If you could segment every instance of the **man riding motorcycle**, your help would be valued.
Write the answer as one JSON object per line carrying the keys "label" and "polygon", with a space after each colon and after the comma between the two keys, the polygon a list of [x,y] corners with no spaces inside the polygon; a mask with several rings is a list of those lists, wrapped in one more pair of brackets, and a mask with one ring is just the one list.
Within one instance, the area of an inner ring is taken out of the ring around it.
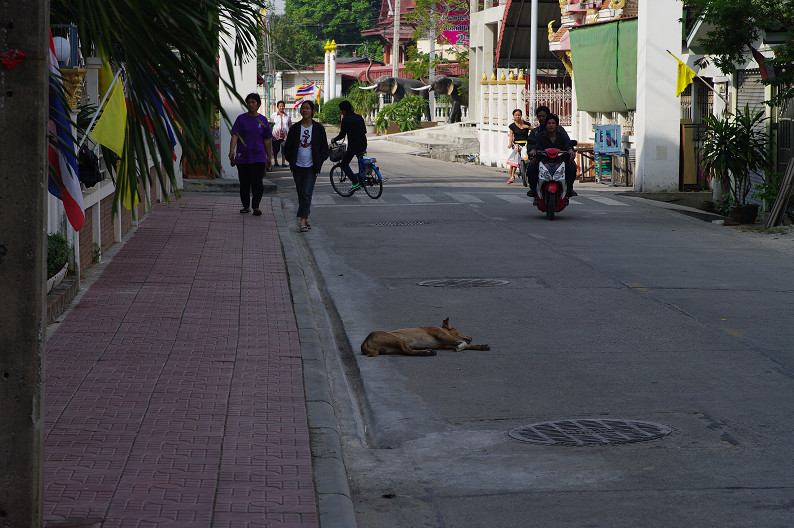
{"label": "man riding motorcycle", "polygon": [[[565,178],[569,196],[576,196],[573,186],[576,176],[575,153],[569,137],[562,127],[559,127],[559,118],[553,114],[548,114],[544,120],[544,129],[529,137],[532,144],[529,154],[533,159],[528,170],[528,176],[530,189],[526,194],[533,198],[533,205],[537,203],[537,188],[539,176],[539,163],[536,157],[537,152],[550,148],[555,148],[563,152],[568,152],[569,160],[565,165]],[[539,107],[539,111],[546,107]]]}

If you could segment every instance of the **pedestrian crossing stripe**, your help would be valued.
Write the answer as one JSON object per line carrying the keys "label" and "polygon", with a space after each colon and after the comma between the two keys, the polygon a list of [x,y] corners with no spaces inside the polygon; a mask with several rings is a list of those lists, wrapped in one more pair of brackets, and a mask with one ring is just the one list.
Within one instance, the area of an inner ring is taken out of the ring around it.
{"label": "pedestrian crossing stripe", "polygon": [[[320,194],[314,194],[312,202],[314,206],[369,205],[384,205],[401,206],[414,205],[418,206],[427,205],[453,205],[472,204],[499,201],[515,205],[532,205],[532,200],[523,193],[481,193],[477,195],[470,193],[460,193],[446,192],[432,196],[428,194],[420,193],[396,194],[392,193],[373,200],[362,191],[358,191],[352,197],[342,197],[334,193]],[[608,206],[617,206],[626,207],[628,204],[606,197],[587,195],[579,195],[578,199],[568,199],[571,205],[587,206],[589,200]]]}
{"label": "pedestrian crossing stripe", "polygon": [[482,203],[482,200],[470,194],[464,193],[444,193],[448,196],[459,202],[464,203]]}
{"label": "pedestrian crossing stripe", "polygon": [[594,201],[601,203],[605,205],[616,206],[627,206],[627,204],[621,202],[610,198],[602,197],[598,197],[588,196],[588,198]]}
{"label": "pedestrian crossing stripe", "polygon": [[424,194],[404,194],[403,197],[407,200],[412,203],[433,203],[435,200],[428,196]]}
{"label": "pedestrian crossing stripe", "polygon": [[509,203],[520,204],[526,204],[528,200],[528,197],[516,194],[498,194],[494,196]]}

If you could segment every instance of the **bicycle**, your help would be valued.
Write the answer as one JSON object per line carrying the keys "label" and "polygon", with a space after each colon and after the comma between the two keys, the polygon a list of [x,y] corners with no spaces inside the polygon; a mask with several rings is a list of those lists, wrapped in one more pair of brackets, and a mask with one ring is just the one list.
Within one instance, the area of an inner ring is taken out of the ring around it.
{"label": "bicycle", "polygon": [[[375,199],[381,197],[383,186],[383,180],[380,171],[376,164],[376,158],[366,158],[362,156],[358,159],[359,169],[357,176],[361,185],[357,188],[353,188],[354,182],[350,180],[341,168],[340,163],[336,163],[330,170],[330,177],[332,186],[336,193],[344,197],[352,196],[358,188],[362,188],[370,198]],[[342,143],[341,147],[345,147]]]}
{"label": "bicycle", "polygon": [[[522,181],[524,187],[528,187],[528,177],[527,173],[528,163],[528,159],[522,156],[516,169],[516,173],[521,177]],[[522,146],[525,154],[527,147],[526,142],[522,141],[516,141],[515,144]]]}

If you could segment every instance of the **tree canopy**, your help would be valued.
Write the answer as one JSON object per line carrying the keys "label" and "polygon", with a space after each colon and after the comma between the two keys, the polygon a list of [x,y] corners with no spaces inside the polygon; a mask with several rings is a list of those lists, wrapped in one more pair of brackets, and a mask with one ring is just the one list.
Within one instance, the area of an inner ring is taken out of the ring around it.
{"label": "tree canopy", "polygon": [[[754,44],[761,36],[769,32],[787,31],[794,34],[794,0],[685,0],[688,7],[696,12],[697,16],[715,27],[701,41],[706,53],[715,57],[715,64],[725,73],[734,72],[736,66],[745,62],[749,51],[749,46]],[[794,66],[794,41],[790,35],[788,41],[774,47],[775,58],[767,63],[777,69],[778,75],[763,82],[779,88],[776,100],[780,101],[794,97]]]}
{"label": "tree canopy", "polygon": [[[301,27],[300,32],[306,35],[314,35],[317,41],[321,43],[321,48],[327,40],[332,40],[338,44],[357,44],[365,42],[360,31],[373,27],[377,20],[379,2],[367,0],[327,0],[320,2],[313,0],[285,0],[285,15],[290,18],[292,23]],[[355,47],[341,46],[337,53],[341,56],[350,56]],[[359,53],[363,54],[364,47],[361,45]]]}

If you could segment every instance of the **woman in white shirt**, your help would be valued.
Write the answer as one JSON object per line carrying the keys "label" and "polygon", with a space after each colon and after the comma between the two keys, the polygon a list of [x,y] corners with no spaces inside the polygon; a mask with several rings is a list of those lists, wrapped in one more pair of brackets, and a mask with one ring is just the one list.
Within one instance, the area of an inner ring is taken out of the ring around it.
{"label": "woman in white shirt", "polygon": [[292,172],[298,196],[298,206],[297,215],[300,220],[299,227],[299,232],[305,232],[310,229],[309,216],[313,191],[317,176],[320,172],[323,164],[330,154],[326,132],[323,126],[313,119],[314,102],[306,100],[301,103],[300,112],[302,117],[301,121],[291,126],[288,132],[284,145],[283,151]]}
{"label": "woman in white shirt", "polygon": [[278,167],[277,157],[281,149],[281,166],[286,166],[284,152],[281,148],[287,136],[288,131],[292,124],[291,117],[285,113],[285,103],[283,100],[277,102],[277,112],[272,114],[271,119],[274,124],[272,128],[272,132],[273,136],[272,141],[273,150],[274,154],[273,165]]}

